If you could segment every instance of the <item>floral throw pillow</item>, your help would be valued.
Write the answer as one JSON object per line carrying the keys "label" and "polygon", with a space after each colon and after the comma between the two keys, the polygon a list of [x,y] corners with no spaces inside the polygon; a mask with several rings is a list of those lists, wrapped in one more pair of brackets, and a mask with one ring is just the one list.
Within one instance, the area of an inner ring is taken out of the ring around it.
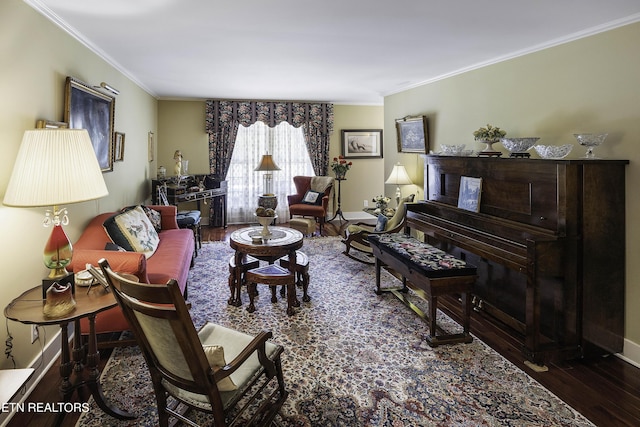
{"label": "floral throw pillow", "polygon": [[113,242],[122,247],[128,251],[141,252],[148,258],[154,253],[158,246],[159,242],[159,237],[153,225],[144,211],[141,206],[137,207],[115,215],[107,219],[103,224],[106,231]]}

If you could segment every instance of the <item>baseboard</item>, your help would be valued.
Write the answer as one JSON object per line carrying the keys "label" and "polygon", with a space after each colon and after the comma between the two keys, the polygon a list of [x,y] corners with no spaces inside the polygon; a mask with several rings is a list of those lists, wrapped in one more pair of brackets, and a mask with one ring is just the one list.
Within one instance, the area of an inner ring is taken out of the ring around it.
{"label": "baseboard", "polygon": [[[49,338],[45,338],[48,342],[44,343],[42,350],[31,362],[28,367],[34,368],[34,373],[22,389],[10,403],[21,403],[25,401],[59,357],[61,352],[60,337],[61,332],[59,330]],[[10,421],[14,414],[13,412],[0,412],[0,427],[5,427]],[[43,329],[40,327],[40,339],[45,339]],[[70,324],[70,335],[72,335],[73,326]],[[55,387],[59,386],[56,383]]]}
{"label": "baseboard", "polygon": [[640,368],[640,345],[632,341],[625,339],[623,349],[623,353],[616,354],[616,356],[637,367]]}
{"label": "baseboard", "polygon": [[343,212],[343,215],[346,220],[353,221],[361,220],[362,221],[367,221],[372,223],[375,224],[376,220],[376,218],[369,214],[365,212],[361,211],[356,211],[354,212]]}

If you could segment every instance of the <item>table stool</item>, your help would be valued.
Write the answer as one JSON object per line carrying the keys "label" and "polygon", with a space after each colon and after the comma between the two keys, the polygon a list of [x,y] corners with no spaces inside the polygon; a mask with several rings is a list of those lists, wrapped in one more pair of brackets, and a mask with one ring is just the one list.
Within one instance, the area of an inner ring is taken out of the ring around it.
{"label": "table stool", "polygon": [[[308,303],[311,299],[307,293],[309,281],[309,258],[305,253],[298,251],[296,254],[296,264],[295,268],[296,278],[296,284],[302,287],[303,291],[303,301]],[[288,255],[278,259],[280,266],[286,269],[289,269],[289,260]],[[281,289],[281,296],[285,294],[284,285]]]}
{"label": "table stool", "polygon": [[316,222],[314,218],[308,218],[297,217],[290,219],[289,224],[290,228],[293,228],[301,232],[305,236],[314,234],[316,230]]}
{"label": "table stool", "polygon": [[278,265],[274,264],[270,264],[247,271],[245,275],[250,301],[247,311],[251,313],[255,311],[254,299],[257,294],[256,289],[257,282],[271,286],[272,295],[271,302],[273,303],[277,302],[276,291],[276,287],[280,285],[287,286],[288,296],[287,315],[294,315],[294,306],[299,306],[300,304],[295,296],[295,275]]}
{"label": "table stool", "polygon": [[[230,291],[230,297],[228,301],[228,305],[240,305],[240,302],[235,299],[237,286],[236,281],[236,270],[235,255],[230,257],[228,264],[229,266],[229,273],[228,284]],[[239,286],[246,284],[246,272],[251,269],[259,268],[259,261],[260,260],[244,253],[241,264],[241,278],[242,282]],[[241,295],[239,291],[237,295]]]}
{"label": "table stool", "polygon": [[201,248],[201,212],[198,210],[192,210],[188,211],[180,211],[177,213],[176,220],[180,228],[188,228],[192,230],[194,234],[195,256],[199,255],[198,254],[198,249]]}

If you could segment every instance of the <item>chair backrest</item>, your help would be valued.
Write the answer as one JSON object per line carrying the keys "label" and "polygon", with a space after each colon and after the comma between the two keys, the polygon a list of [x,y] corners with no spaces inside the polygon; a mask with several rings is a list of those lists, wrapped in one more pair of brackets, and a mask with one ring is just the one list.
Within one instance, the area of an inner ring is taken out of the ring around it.
{"label": "chair backrest", "polygon": [[415,195],[411,194],[404,198],[399,200],[398,206],[395,213],[388,221],[385,227],[385,231],[395,230],[404,223],[406,216],[406,207],[405,203],[409,203],[413,202]]}
{"label": "chair backrest", "polygon": [[135,335],[145,358],[153,380],[156,394],[160,392],[157,385],[164,380],[180,389],[207,396],[212,408],[215,425],[224,425],[224,409],[213,371],[209,364],[197,332],[195,328],[177,282],[172,279],[165,285],[153,285],[134,282],[120,276],[112,270],[106,260],[102,259],[99,263],[107,280]]}
{"label": "chair backrest", "polygon": [[326,178],[327,185],[324,191],[324,196],[329,196],[330,193],[333,186],[333,177],[322,177],[300,176],[294,176],[293,181],[296,188],[296,193],[300,195],[304,195],[307,191],[311,189],[312,178]]}

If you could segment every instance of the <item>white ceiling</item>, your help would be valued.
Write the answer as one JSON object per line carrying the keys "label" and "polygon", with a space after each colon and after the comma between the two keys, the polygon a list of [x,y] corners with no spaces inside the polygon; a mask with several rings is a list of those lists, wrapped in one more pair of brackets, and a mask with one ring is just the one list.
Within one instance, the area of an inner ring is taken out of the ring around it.
{"label": "white ceiling", "polygon": [[151,94],[161,99],[216,98],[325,101],[343,104],[381,104],[384,96],[431,81],[640,20],[640,1],[635,0],[343,0],[109,0],[23,0],[84,43]]}

